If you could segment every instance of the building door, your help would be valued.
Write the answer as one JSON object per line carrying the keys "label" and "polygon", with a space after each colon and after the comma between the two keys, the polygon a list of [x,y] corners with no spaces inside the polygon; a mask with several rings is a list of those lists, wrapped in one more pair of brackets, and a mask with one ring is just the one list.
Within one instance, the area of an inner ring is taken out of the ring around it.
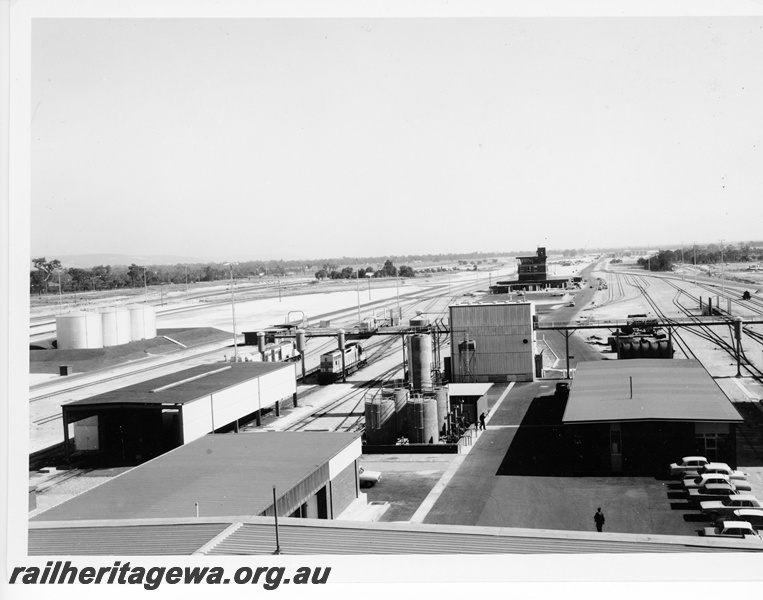
{"label": "building door", "polygon": [[610,445],[611,467],[612,472],[617,473],[622,472],[622,439],[620,423],[610,423]]}

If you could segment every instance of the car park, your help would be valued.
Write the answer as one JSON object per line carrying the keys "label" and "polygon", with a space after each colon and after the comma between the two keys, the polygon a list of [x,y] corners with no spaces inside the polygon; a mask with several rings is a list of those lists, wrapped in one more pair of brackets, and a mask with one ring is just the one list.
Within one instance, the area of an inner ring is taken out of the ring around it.
{"label": "car park", "polygon": [[688,472],[692,472],[697,475],[697,470],[710,462],[705,457],[699,456],[687,456],[682,458],[679,462],[670,464],[670,472],[671,476],[683,476]]}
{"label": "car park", "polygon": [[373,486],[380,481],[383,473],[376,471],[367,470],[363,467],[359,467],[359,481],[361,487],[369,487]]}
{"label": "car park", "polygon": [[710,462],[696,470],[696,472],[687,471],[685,476],[700,475],[710,473],[715,473],[726,474],[732,482],[735,480],[748,480],[748,474],[744,471],[732,469],[728,464],[717,462]]}
{"label": "car park", "polygon": [[732,520],[745,521],[749,523],[758,531],[763,530],[763,509],[753,508],[742,509],[734,510],[731,517]]}
{"label": "car park", "polygon": [[730,484],[739,492],[748,492],[752,489],[750,484],[745,480],[730,480],[727,474],[720,473],[706,473],[693,477],[685,477],[682,481],[684,489],[698,488],[709,483],[723,483]]}
{"label": "car park", "polygon": [[754,529],[750,523],[742,521],[721,521],[714,527],[705,527],[700,534],[706,536],[725,537],[731,537],[763,541],[759,533]]}
{"label": "car park", "polygon": [[763,508],[763,507],[756,497],[751,494],[740,494],[727,497],[721,500],[711,501],[704,501],[700,503],[700,509],[702,514],[709,516],[712,520],[716,520],[717,518],[732,515],[735,510],[746,508]]}
{"label": "car park", "polygon": [[703,501],[721,500],[726,497],[739,494],[739,493],[730,483],[708,483],[700,487],[689,489],[686,492],[689,502],[697,504]]}

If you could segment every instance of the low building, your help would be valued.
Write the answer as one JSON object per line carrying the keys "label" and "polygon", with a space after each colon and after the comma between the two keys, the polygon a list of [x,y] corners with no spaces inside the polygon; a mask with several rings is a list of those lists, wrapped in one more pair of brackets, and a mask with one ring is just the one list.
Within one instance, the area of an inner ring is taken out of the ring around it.
{"label": "low building", "polygon": [[270,516],[274,514],[274,495],[279,516],[331,519],[336,518],[357,500],[365,500],[359,489],[357,461],[362,453],[360,433],[296,432],[243,432],[207,435],[126,472],[65,502],[33,516],[33,521],[67,521],[182,518],[189,517],[225,517],[239,515]]}
{"label": "low building", "polygon": [[239,420],[259,418],[262,411],[275,408],[279,412],[281,400],[291,400],[296,404],[296,373],[294,363],[275,363],[246,362],[242,363],[218,363],[202,365],[101,394],[62,406],[65,446],[68,452],[71,446],[70,439],[74,437],[74,450],[79,458],[110,465],[130,465],[139,464],[214,431],[237,428]]}
{"label": "low building", "polygon": [[568,426],[572,444],[571,449],[577,472],[597,472],[663,474],[670,463],[688,455],[702,455],[713,461],[721,461],[736,467],[736,426],[744,420],[717,384],[697,360],[672,360],[634,359],[625,361],[579,362],[561,422]]}

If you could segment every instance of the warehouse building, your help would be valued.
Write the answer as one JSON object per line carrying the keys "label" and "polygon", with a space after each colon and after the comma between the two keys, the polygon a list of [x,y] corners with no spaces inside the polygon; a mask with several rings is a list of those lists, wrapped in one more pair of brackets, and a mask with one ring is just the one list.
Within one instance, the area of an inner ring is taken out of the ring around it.
{"label": "warehouse building", "polygon": [[744,420],[698,360],[670,360],[635,359],[626,361],[599,361],[579,363],[562,419],[563,423],[569,427],[575,471],[662,475],[669,464],[687,455],[702,455],[713,461],[725,462],[736,467],[736,426]]}
{"label": "warehouse building", "polygon": [[210,434],[169,452],[122,474],[65,502],[33,516],[33,521],[64,521],[183,518],[188,517],[225,517],[235,515],[270,516],[274,515],[274,495],[279,516],[325,519],[336,518],[356,501],[365,502],[366,496],[360,492],[357,463],[362,451],[359,433],[297,432],[242,432],[225,434]]}
{"label": "warehouse building", "polygon": [[75,454],[79,459],[106,465],[127,465],[138,464],[215,431],[237,428],[239,421],[258,419],[263,411],[274,408],[278,414],[282,400],[290,400],[297,405],[295,363],[271,363],[245,362],[241,363],[201,365],[62,406],[65,446],[69,453],[73,438]]}
{"label": "warehouse building", "polygon": [[536,334],[533,325],[535,313],[534,305],[530,302],[486,301],[477,301],[449,306],[450,317],[451,369],[451,381],[458,383],[478,383],[520,381],[534,381],[536,368],[535,356]]}

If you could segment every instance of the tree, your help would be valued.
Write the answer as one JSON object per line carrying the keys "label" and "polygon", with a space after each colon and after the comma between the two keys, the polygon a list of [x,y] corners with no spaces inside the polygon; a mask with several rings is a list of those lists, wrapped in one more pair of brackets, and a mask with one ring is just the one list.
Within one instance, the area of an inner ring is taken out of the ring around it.
{"label": "tree", "polygon": [[399,275],[402,277],[415,277],[415,271],[412,267],[406,266],[401,266],[399,269]]}
{"label": "tree", "polygon": [[61,268],[61,264],[59,260],[55,259],[51,261],[47,261],[45,257],[32,259],[32,261],[37,273],[36,277],[32,278],[32,286],[36,287],[36,291],[47,293],[48,289],[48,284],[53,274],[57,269]]}

